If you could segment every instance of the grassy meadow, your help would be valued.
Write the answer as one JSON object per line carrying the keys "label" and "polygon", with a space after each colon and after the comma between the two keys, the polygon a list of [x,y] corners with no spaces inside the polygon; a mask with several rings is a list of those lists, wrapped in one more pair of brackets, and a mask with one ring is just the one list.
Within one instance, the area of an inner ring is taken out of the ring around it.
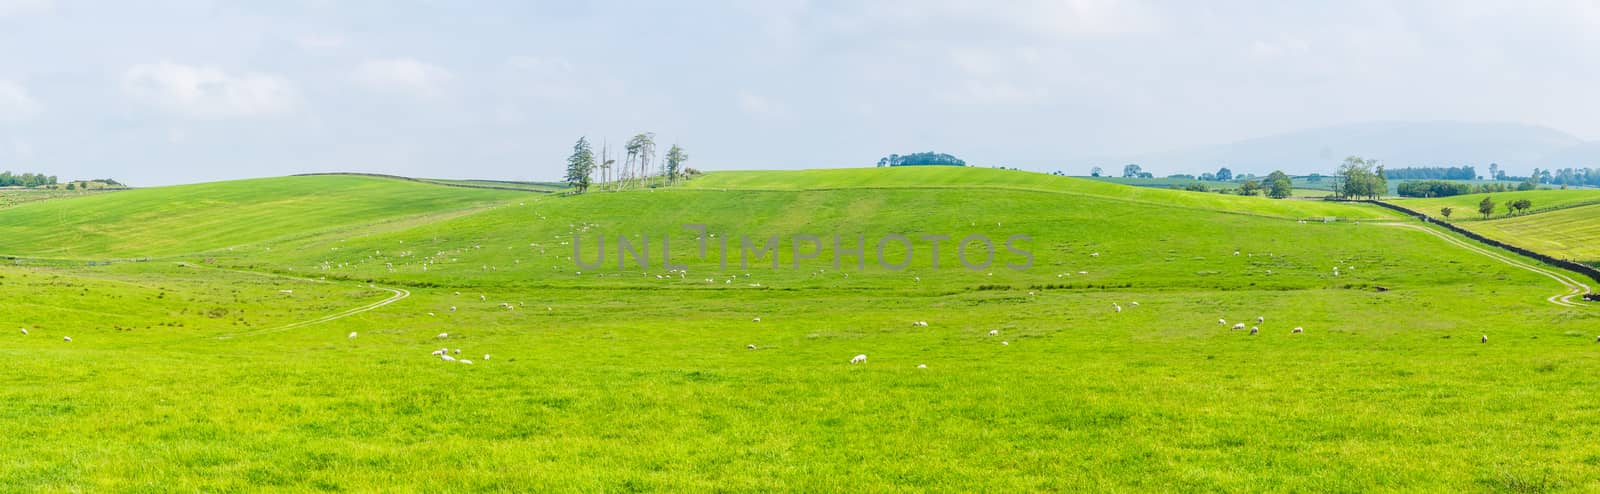
{"label": "grassy meadow", "polygon": [[[0,336],[0,491],[764,492],[1301,491],[1579,491],[1600,489],[1600,424],[1589,418],[1600,406],[1600,309],[1547,303],[1565,288],[1545,276],[1392,224],[1410,220],[1370,205],[1183,192],[1002,170],[915,168],[714,173],[673,187],[571,196],[449,187],[373,177],[296,177],[157,188],[32,202],[0,211]],[[617,262],[617,238],[649,243],[650,266]],[[763,244],[775,235],[778,268],[765,256],[741,266],[740,238]],[[969,270],[987,250],[973,233],[995,242],[992,265]],[[392,303],[318,324],[296,325],[393,299]],[[1004,245],[1015,234],[1033,266]],[[442,347],[471,366],[429,355]],[[1238,321],[1260,328],[1259,334],[1228,329]],[[662,264],[664,238],[674,265]]]}
{"label": "grassy meadow", "polygon": [[[1399,200],[1395,203],[1438,217],[1441,207],[1455,208],[1450,219],[1462,227],[1484,236],[1556,257],[1600,266],[1600,190],[1580,189],[1576,190],[1541,190],[1467,195],[1439,198]],[[1533,210],[1512,216],[1504,207],[1505,202],[1523,199],[1532,201]],[[1495,212],[1486,220],[1478,213],[1477,206],[1487,196],[1497,204]]]}

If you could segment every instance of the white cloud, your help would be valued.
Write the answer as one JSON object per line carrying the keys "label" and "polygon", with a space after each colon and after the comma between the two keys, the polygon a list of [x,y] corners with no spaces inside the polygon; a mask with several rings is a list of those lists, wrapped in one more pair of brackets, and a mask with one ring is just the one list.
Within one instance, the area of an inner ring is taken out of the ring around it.
{"label": "white cloud", "polygon": [[396,93],[405,93],[421,97],[432,97],[440,95],[446,86],[455,80],[455,76],[447,69],[410,58],[372,60],[366,61],[356,68],[351,77],[354,82],[373,90]]}
{"label": "white cloud", "polygon": [[39,13],[50,11],[54,5],[54,0],[0,0],[0,18],[15,15],[19,15]]}
{"label": "white cloud", "polygon": [[23,86],[17,83],[5,80],[0,80],[0,122],[18,122],[31,119],[42,111],[42,105],[32,98]]}
{"label": "white cloud", "polygon": [[780,118],[787,115],[788,111],[786,105],[779,101],[746,91],[739,91],[736,96],[736,101],[739,109],[749,115],[764,118]]}
{"label": "white cloud", "polygon": [[277,76],[253,73],[234,75],[217,68],[192,66],[163,62],[155,64],[143,64],[132,67],[123,74],[122,85],[124,92],[136,99],[174,114],[194,118],[226,118],[274,116],[290,113],[298,106],[300,100],[297,92],[289,81]]}
{"label": "white cloud", "polygon": [[1259,60],[1267,60],[1304,55],[1310,51],[1308,44],[1302,40],[1294,39],[1279,41],[1272,41],[1256,40],[1252,42],[1248,52],[1250,57]]}
{"label": "white cloud", "polygon": [[342,47],[346,44],[346,40],[343,36],[335,34],[307,34],[293,38],[294,44],[304,51],[322,53],[333,52]]}
{"label": "white cloud", "polygon": [[955,89],[938,93],[939,98],[947,103],[973,105],[1023,105],[1043,102],[1048,96],[1048,91],[1042,88],[1024,87],[1006,81],[996,80],[968,80],[958,85]]}

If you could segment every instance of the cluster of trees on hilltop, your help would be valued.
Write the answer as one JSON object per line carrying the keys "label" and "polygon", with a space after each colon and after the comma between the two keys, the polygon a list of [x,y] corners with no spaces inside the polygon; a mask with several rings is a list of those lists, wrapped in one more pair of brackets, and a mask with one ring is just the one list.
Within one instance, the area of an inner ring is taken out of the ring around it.
{"label": "cluster of trees on hilltop", "polygon": [[56,176],[48,176],[40,174],[30,173],[14,174],[10,171],[0,172],[0,187],[34,187],[58,184],[58,180]]}
{"label": "cluster of trees on hilltop", "polygon": [[892,154],[879,160],[876,166],[880,167],[936,165],[941,166],[967,166],[965,161],[949,154],[933,152],[929,151],[904,155]]}
{"label": "cluster of trees on hilltop", "polygon": [[1438,179],[1443,180],[1473,180],[1477,178],[1475,168],[1471,166],[1462,166],[1458,167],[1414,167],[1386,170],[1384,174],[1387,179],[1404,180]]}
{"label": "cluster of trees on hilltop", "polygon": [[1356,198],[1371,199],[1377,199],[1387,192],[1387,180],[1384,167],[1375,160],[1365,159],[1358,156],[1350,156],[1341,164],[1337,177],[1338,184],[1333,188],[1334,193],[1341,198],[1352,199]]}
{"label": "cluster of trees on hilltop", "polygon": [[625,142],[623,149],[623,162],[619,164],[610,156],[609,146],[603,142],[598,160],[587,137],[580,137],[567,161],[567,170],[565,180],[578,193],[584,193],[593,185],[597,172],[602,189],[616,190],[645,186],[653,187],[664,181],[669,184],[679,179],[700,174],[698,170],[684,166],[689,157],[681,146],[673,144],[664,157],[656,157],[655,133],[639,133]]}

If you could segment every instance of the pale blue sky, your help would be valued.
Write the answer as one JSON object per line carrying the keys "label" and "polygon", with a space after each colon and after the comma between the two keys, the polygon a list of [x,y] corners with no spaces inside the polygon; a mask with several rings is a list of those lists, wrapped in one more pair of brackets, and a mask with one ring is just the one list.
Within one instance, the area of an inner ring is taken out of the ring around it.
{"label": "pale blue sky", "polygon": [[617,142],[636,132],[654,131],[662,144],[680,143],[703,170],[869,165],[890,152],[945,150],[973,161],[1051,171],[1067,157],[1151,152],[1224,142],[1309,127],[1372,120],[1508,121],[1549,126],[1588,139],[1600,138],[1600,63],[1600,3],[1443,1],[1379,2],[1150,2],[1095,0],[1029,1],[691,1],[667,2],[275,1],[271,2],[0,0],[0,169],[47,171],[69,179],[110,176],[145,185],[332,170],[374,171],[421,176],[555,180],[576,137]]}

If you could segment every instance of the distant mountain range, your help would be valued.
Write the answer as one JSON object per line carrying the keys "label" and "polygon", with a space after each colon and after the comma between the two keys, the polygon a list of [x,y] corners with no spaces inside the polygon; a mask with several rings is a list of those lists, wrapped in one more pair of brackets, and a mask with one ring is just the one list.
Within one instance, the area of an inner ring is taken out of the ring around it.
{"label": "distant mountain range", "polygon": [[1260,175],[1278,169],[1294,174],[1332,171],[1346,156],[1357,155],[1378,161],[1388,167],[1474,165],[1480,175],[1487,175],[1489,163],[1497,163],[1512,174],[1524,174],[1533,168],[1600,167],[1600,141],[1587,141],[1562,131],[1541,126],[1509,123],[1423,122],[1371,122],[1310,129],[1192,149],[1116,157],[1100,157],[1074,161],[1078,164],[1103,166],[1107,174],[1120,174],[1123,164],[1135,163],[1158,175],[1212,171],[1223,166]]}

